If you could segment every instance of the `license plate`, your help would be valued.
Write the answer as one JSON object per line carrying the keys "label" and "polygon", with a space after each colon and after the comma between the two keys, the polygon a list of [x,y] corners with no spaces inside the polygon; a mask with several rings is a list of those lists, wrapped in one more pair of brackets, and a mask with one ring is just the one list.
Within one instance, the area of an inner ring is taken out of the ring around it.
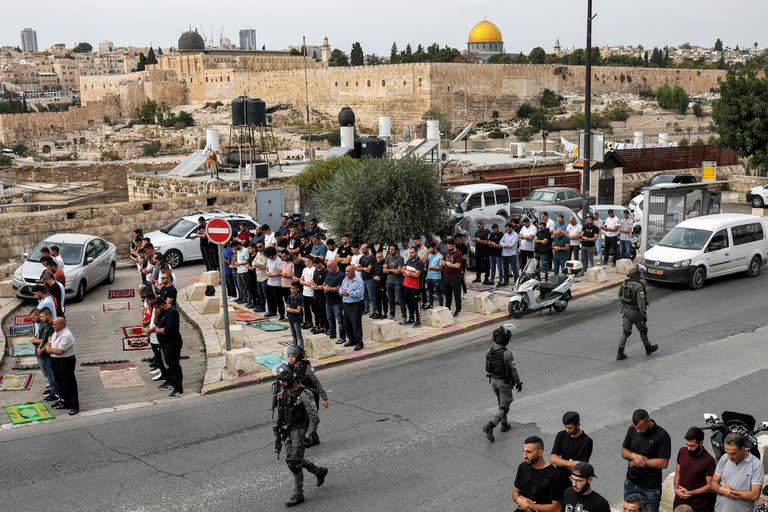
{"label": "license plate", "polygon": [[659,275],[663,275],[664,273],[664,271],[660,269],[651,268],[647,271],[651,274]]}

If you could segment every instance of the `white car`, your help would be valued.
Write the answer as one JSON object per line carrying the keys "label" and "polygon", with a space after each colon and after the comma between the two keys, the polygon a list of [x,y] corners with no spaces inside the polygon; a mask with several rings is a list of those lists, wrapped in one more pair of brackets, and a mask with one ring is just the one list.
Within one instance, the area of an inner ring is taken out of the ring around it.
{"label": "white car", "polygon": [[203,217],[207,221],[213,218],[221,218],[227,221],[232,228],[233,236],[237,235],[240,224],[245,224],[248,229],[253,232],[257,229],[258,225],[250,216],[223,212],[204,212],[176,219],[159,230],[144,234],[149,238],[155,250],[163,254],[172,268],[176,268],[183,262],[193,261],[202,259],[199,242],[197,235],[199,217]]}
{"label": "white car", "polygon": [[639,194],[632,199],[629,204],[627,208],[634,217],[637,222],[640,223],[642,222],[643,212],[643,204],[644,196],[643,194]]}
{"label": "white car", "polygon": [[29,254],[25,254],[25,260],[17,269],[13,275],[12,286],[17,297],[30,299],[34,297],[31,288],[35,285],[41,283],[40,278],[44,268],[40,261],[40,252],[43,247],[58,246],[65,265],[63,270],[66,278],[65,292],[67,297],[79,301],[83,299],[85,292],[102,282],[114,283],[116,267],[116,245],[106,241],[101,238],[84,234],[55,234],[41,241]]}
{"label": "white car", "polygon": [[753,208],[761,208],[765,207],[768,203],[768,185],[761,185],[750,188],[747,192],[746,197],[747,202],[751,204]]}

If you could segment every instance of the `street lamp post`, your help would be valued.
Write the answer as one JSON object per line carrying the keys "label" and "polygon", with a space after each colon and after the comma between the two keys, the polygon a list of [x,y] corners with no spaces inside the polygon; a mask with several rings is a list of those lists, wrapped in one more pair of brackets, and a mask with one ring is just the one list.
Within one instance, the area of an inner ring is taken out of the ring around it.
{"label": "street lamp post", "polygon": [[587,0],[587,33],[585,63],[585,101],[584,124],[584,147],[580,149],[583,163],[582,172],[582,186],[584,198],[582,212],[582,219],[583,225],[586,225],[586,220],[588,212],[588,202],[587,198],[590,190],[590,167],[591,145],[591,95],[592,35],[592,0]]}

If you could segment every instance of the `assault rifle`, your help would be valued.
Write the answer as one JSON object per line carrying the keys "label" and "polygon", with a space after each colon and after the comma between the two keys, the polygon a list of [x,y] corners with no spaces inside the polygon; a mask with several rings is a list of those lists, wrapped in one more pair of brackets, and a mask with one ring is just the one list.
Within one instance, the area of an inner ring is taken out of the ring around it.
{"label": "assault rifle", "polygon": [[[282,448],[284,435],[283,431],[285,426],[280,421],[278,416],[278,422],[274,425],[273,430],[275,437],[275,452],[277,455],[277,459],[279,460]],[[272,418],[274,421],[275,410],[278,406],[278,395],[281,387],[279,382],[273,382],[272,387],[272,392],[273,394],[271,412],[272,410]]]}

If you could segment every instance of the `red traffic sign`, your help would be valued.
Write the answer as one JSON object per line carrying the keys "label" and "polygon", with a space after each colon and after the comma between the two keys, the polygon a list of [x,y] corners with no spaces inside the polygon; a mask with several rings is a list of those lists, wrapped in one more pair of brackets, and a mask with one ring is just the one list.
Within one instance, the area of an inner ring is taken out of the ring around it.
{"label": "red traffic sign", "polygon": [[232,229],[229,223],[225,220],[218,218],[213,218],[206,223],[206,234],[209,240],[210,241],[222,245],[226,243],[232,237]]}

